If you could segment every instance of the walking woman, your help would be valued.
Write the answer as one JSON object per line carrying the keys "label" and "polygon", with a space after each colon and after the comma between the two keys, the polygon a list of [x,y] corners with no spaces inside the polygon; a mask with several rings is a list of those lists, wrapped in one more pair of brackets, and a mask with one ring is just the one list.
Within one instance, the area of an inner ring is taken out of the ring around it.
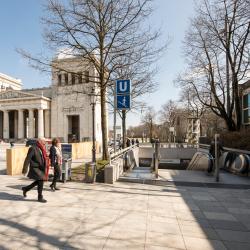
{"label": "walking woman", "polygon": [[60,189],[56,187],[57,180],[60,178],[61,173],[62,155],[61,151],[60,142],[58,138],[54,138],[52,141],[52,145],[50,149],[50,157],[51,165],[54,169],[54,176],[51,186],[50,184],[50,189],[51,187],[52,191],[59,190],[61,190]]}
{"label": "walking woman", "polygon": [[[27,192],[31,190],[33,187],[37,186],[38,194],[38,201],[43,203],[47,202],[43,197],[42,193],[43,191],[44,180],[46,180],[46,170],[48,166],[47,161],[47,157],[45,145],[45,141],[43,138],[39,138],[35,145],[29,148],[29,149],[28,153],[24,162],[22,173],[24,174],[28,173],[28,178],[36,180],[28,186],[22,187],[23,192],[23,196],[26,197],[27,196]],[[29,171],[28,171],[28,167],[29,167]]]}

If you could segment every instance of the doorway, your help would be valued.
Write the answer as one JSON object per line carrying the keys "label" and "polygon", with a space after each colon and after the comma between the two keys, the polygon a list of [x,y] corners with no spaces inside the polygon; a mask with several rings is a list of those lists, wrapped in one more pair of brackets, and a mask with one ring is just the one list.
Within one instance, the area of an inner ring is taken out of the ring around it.
{"label": "doorway", "polygon": [[73,116],[68,116],[68,142],[79,142],[80,140],[80,127],[79,120],[80,122],[79,115],[71,115]]}

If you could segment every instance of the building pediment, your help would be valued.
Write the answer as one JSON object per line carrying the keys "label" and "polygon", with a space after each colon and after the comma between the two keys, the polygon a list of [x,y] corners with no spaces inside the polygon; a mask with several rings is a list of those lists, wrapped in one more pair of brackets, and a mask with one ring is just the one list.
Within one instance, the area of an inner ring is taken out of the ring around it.
{"label": "building pediment", "polygon": [[0,100],[9,99],[22,99],[36,97],[36,98],[41,97],[39,98],[43,97],[38,95],[25,92],[12,90],[7,90],[9,91],[0,92]]}

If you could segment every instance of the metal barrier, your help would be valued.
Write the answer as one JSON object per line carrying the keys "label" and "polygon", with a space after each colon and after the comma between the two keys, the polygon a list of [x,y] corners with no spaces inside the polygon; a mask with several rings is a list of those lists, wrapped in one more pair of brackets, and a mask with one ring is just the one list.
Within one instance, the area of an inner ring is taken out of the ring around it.
{"label": "metal barrier", "polygon": [[70,158],[68,159],[63,159],[62,166],[61,176],[60,179],[64,182],[65,182],[71,179],[71,169],[72,159]]}
{"label": "metal barrier", "polygon": [[85,178],[84,182],[89,183],[94,183],[96,179],[96,163],[94,162],[89,162],[85,164]]}

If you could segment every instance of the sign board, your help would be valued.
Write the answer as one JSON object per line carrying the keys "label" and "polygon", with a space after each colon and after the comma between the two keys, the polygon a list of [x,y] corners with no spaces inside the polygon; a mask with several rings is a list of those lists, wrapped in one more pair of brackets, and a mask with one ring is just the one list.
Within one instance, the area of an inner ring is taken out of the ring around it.
{"label": "sign board", "polygon": [[116,109],[121,110],[128,110],[130,109],[130,105],[131,101],[130,102],[131,96],[130,98],[131,85],[131,81],[129,80],[117,80],[116,83],[116,94],[115,99],[116,105]]}
{"label": "sign board", "polygon": [[70,144],[61,144],[62,156],[63,159],[68,159],[72,158],[72,145]]}
{"label": "sign board", "polygon": [[130,80],[117,80],[116,83],[116,94],[119,95],[130,94]]}
{"label": "sign board", "polygon": [[130,95],[117,95],[116,101],[117,105],[117,109],[130,109]]}

